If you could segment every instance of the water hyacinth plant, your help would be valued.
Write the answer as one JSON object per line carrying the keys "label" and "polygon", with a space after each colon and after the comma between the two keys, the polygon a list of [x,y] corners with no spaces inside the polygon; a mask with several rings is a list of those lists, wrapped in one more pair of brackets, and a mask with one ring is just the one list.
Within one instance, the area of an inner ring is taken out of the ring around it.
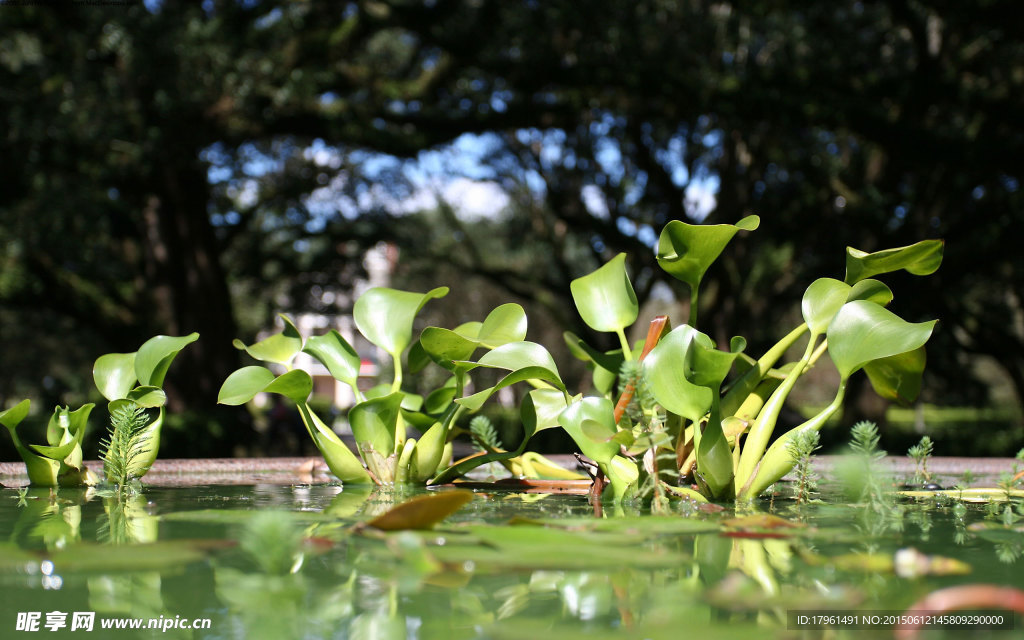
{"label": "water hyacinth plant", "polygon": [[[157,409],[156,415],[141,416],[136,420],[132,438],[125,438],[115,431],[104,445],[104,459],[130,460],[121,465],[119,473],[113,476],[107,463],[106,479],[113,483],[141,478],[156,459],[165,412],[166,395],[161,387],[170,364],[183,347],[198,339],[198,333],[182,337],[157,336],[147,341],[134,353],[112,353],[101,356],[95,361],[93,374],[97,389],[110,401],[108,406],[112,416],[126,408]],[[99,479],[83,464],[81,443],[85,435],[87,420],[95,404],[89,403],[74,411],[66,407],[56,407],[46,428],[48,445],[23,445],[15,429],[28,415],[31,401],[25,400],[0,414],[0,421],[10,432],[16,448],[25,463],[30,482],[38,486],[78,486],[96,484]],[[133,443],[133,452],[130,456],[117,448],[123,442]]]}
{"label": "water hyacinth plant", "polygon": [[[849,247],[845,281],[822,277],[807,288],[800,306],[804,321],[757,360],[743,354],[747,342],[737,335],[723,351],[697,329],[699,284],[706,272],[737,232],[757,229],[758,216],[748,216],[735,225],[692,225],[674,220],[660,234],[657,259],[664,270],[691,288],[689,322],[668,332],[665,319],[658,320],[642,350],[632,348],[625,333],[637,320],[639,308],[625,266],[624,253],[595,271],[572,282],[571,292],[581,317],[593,330],[617,334],[622,349],[603,354],[569,333],[565,338],[575,355],[589,362],[594,371],[594,386],[602,395],[574,399],[559,415],[559,422],[608,477],[618,499],[630,494],[652,470],[636,462],[644,456],[663,460],[666,450],[675,452],[678,474],[694,478],[702,498],[752,500],[794,468],[789,444],[797,435],[818,430],[841,408],[849,378],[863,368],[876,391],[887,398],[908,401],[917,396],[925,362],[924,347],[936,322],[908,323],[885,308],[894,296],[887,286],[872,277],[903,269],[918,276],[933,273],[941,263],[943,243],[934,239],[870,254]],[[817,415],[783,434],[769,447],[782,407],[798,380],[827,352],[841,375],[835,399]],[[613,381],[622,361],[641,360],[640,370],[657,406],[651,417],[663,410],[668,439],[650,440],[647,427],[616,412]],[[801,359],[778,367],[783,354],[805,335],[809,338]],[[687,490],[667,487],[677,493],[692,493]]]}
{"label": "water hyacinth plant", "polygon": [[[236,340],[235,345],[256,359],[285,370],[279,376],[264,366],[246,366],[227,377],[219,393],[219,402],[230,405],[246,404],[260,392],[279,393],[295,403],[309,433],[332,472],[345,483],[376,484],[443,482],[489,461],[505,461],[521,465],[527,439],[537,430],[558,425],[547,416],[538,418],[532,404],[524,410],[526,437],[515,451],[493,450],[451,466],[451,440],[464,429],[457,424],[460,416],[476,413],[495,392],[518,382],[530,381],[557,395],[562,407],[566,406],[565,390],[550,354],[542,346],[525,341],[527,325],[525,312],[518,304],[499,305],[482,322],[469,322],[452,329],[426,327],[415,341],[413,326],[415,317],[428,301],[448,295],[447,287],[421,294],[380,287],[367,290],[354,304],[355,326],[367,340],[392,356],[394,379],[364,393],[357,387],[360,359],[354,348],[336,331],[304,340],[292,321],[283,315],[284,330],[250,346]],[[325,365],[334,378],[350,386],[358,402],[347,412],[357,451],[353,452],[308,406],[313,381],[307,372],[293,367],[293,359],[303,351]],[[433,363],[449,373],[445,382],[424,397],[401,390],[405,374],[416,374]],[[497,384],[465,396],[470,372],[477,368],[509,371]],[[532,456],[526,463],[532,469],[548,465]],[[418,440],[407,435],[409,425],[422,432]],[[478,361],[469,360],[480,349],[486,351]],[[536,401],[546,407],[546,399]]]}

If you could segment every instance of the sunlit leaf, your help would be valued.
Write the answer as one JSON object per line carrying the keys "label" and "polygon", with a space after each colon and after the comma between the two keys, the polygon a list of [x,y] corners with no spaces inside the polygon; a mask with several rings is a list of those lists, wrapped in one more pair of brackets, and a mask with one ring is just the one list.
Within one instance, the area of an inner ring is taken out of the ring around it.
{"label": "sunlit leaf", "polygon": [[825,333],[834,316],[847,301],[851,290],[851,286],[838,280],[830,278],[819,278],[808,287],[803,295],[801,307],[802,315],[812,334],[817,335]]}
{"label": "sunlit leaf", "polygon": [[198,340],[199,334],[194,332],[186,336],[176,337],[159,335],[147,340],[139,349],[135,357],[135,373],[140,385],[149,386],[161,387],[167,372],[173,360],[183,348],[189,344]]}
{"label": "sunlit leaf", "polygon": [[447,287],[436,288],[426,293],[415,293],[380,287],[368,289],[356,302],[353,311],[355,323],[360,332],[372,343],[382,348],[394,358],[398,358],[412,340],[413,324],[415,317],[425,304],[432,299],[446,296],[449,290]]}
{"label": "sunlit leaf", "polygon": [[869,253],[851,247],[847,247],[846,272],[845,282],[852,284],[871,276],[897,271],[903,269],[914,275],[928,275],[935,272],[940,267],[943,256],[944,243],[940,240],[924,240],[912,245]]}
{"label": "sunlit leaf", "polygon": [[240,405],[250,401],[257,393],[264,392],[280,393],[297,403],[305,402],[312,390],[312,380],[307,372],[300,370],[290,371],[277,378],[273,373],[263,367],[257,366],[242,367],[229,375],[222,385],[218,395],[218,403],[228,405]]}
{"label": "sunlit leaf", "polygon": [[531,434],[542,430],[559,426],[559,417],[561,413],[567,406],[564,393],[556,389],[534,389],[527,394],[521,405],[521,419],[525,431]]}
{"label": "sunlit leaf", "polygon": [[708,388],[696,385],[687,380],[683,369],[687,350],[690,343],[699,332],[687,325],[681,325],[666,335],[642,362],[642,370],[650,391],[659,404],[669,411],[695,422],[707,413],[712,404],[712,393]]}
{"label": "sunlit leaf", "polygon": [[332,330],[325,335],[312,337],[307,341],[302,351],[311,355],[323,364],[334,378],[348,385],[353,388],[357,387],[361,363],[361,358],[355,350],[338,331]]}
{"label": "sunlit leaf", "polygon": [[152,386],[139,386],[129,392],[126,399],[143,408],[157,408],[165,405],[167,401],[166,393],[162,389]]}
{"label": "sunlit leaf", "polygon": [[674,277],[688,284],[694,289],[698,288],[703,276],[738,231],[742,230],[753,231],[759,226],[759,216],[751,215],[742,219],[734,225],[727,224],[711,225],[693,225],[677,220],[670,221],[663,229],[659,238],[657,259],[661,267]]}
{"label": "sunlit leaf", "polygon": [[125,398],[136,382],[135,363],[136,353],[111,353],[99,357],[94,364],[93,373],[94,381],[101,394],[109,401]]}
{"label": "sunlit leaf", "polygon": [[29,399],[23,400],[13,407],[4,411],[0,412],[0,424],[2,424],[10,430],[13,430],[28,414],[31,403]]}
{"label": "sunlit leaf", "polygon": [[270,336],[252,345],[247,346],[241,340],[235,339],[232,344],[237,349],[246,351],[252,357],[260,361],[288,365],[302,348],[302,338],[297,328],[288,316],[280,313],[284,326],[282,332]]}
{"label": "sunlit leaf", "polygon": [[621,253],[606,264],[590,274],[573,280],[570,284],[570,290],[580,316],[588,326],[597,331],[610,332],[619,331],[633,324],[637,319],[639,308],[636,296],[625,269],[626,254]]}
{"label": "sunlit leaf", "polygon": [[492,349],[509,343],[524,341],[527,333],[527,318],[524,310],[520,305],[513,303],[507,303],[492,310],[479,328],[476,339],[482,346]]}
{"label": "sunlit leaf", "polygon": [[366,523],[367,526],[386,531],[413,530],[429,529],[460,509],[474,499],[474,495],[471,491],[457,489],[441,491],[434,494],[416,497],[408,500]]}
{"label": "sunlit leaf", "polygon": [[908,352],[922,347],[930,336],[937,321],[910,323],[903,320],[880,305],[866,301],[854,301],[846,304],[840,309],[828,330],[828,351],[842,377],[848,377],[868,362]]}
{"label": "sunlit leaf", "polygon": [[[610,440],[617,430],[614,415],[614,405],[605,397],[588,397],[572,403],[560,414],[559,422],[580,448],[584,455],[599,463],[608,463],[620,450],[620,444]],[[587,432],[594,433],[599,429],[608,434],[608,441],[596,442],[585,434],[584,429],[585,422]]]}
{"label": "sunlit leaf", "polygon": [[403,396],[400,391],[387,396],[371,399],[357,404],[350,410],[348,418],[358,446],[364,453],[368,444],[378,454],[386,457],[395,452],[396,438],[396,428]]}

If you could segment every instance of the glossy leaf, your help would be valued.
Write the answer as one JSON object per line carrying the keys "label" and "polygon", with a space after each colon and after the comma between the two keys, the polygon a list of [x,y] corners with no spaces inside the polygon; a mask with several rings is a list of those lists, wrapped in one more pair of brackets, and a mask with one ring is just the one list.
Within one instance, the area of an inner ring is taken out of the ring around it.
{"label": "glossy leaf", "polygon": [[536,343],[524,341],[504,345],[488,352],[477,362],[478,365],[515,371],[529,367],[542,368],[550,372],[550,378],[560,380],[557,367],[553,358],[546,348]]}
{"label": "glossy leaf", "polygon": [[903,269],[914,275],[928,275],[935,272],[940,267],[943,257],[944,243],[940,240],[924,240],[912,245],[869,253],[851,247],[847,247],[846,272],[845,282],[852,284],[869,277]]}
{"label": "glossy leaf", "polygon": [[521,405],[521,419],[525,431],[531,435],[539,431],[559,426],[559,416],[567,407],[565,394],[557,389],[534,389],[527,394]]}
{"label": "glossy leaf", "polygon": [[144,386],[161,387],[167,372],[173,360],[182,349],[199,338],[199,334],[194,332],[188,335],[180,337],[164,336],[156,336],[148,340],[139,348],[135,358],[135,374],[140,384]]}
{"label": "glossy leaf", "polygon": [[682,370],[689,344],[699,332],[687,325],[681,325],[666,335],[642,362],[642,369],[650,391],[660,405],[671,412],[684,417],[693,422],[699,421],[711,407],[712,393],[708,388],[696,385],[687,380]]}
{"label": "glossy leaf", "polygon": [[361,363],[361,358],[355,350],[338,331],[332,330],[325,334],[309,338],[302,351],[314,357],[325,366],[334,378],[348,385],[354,389],[357,387]]}
{"label": "glossy leaf", "polygon": [[732,368],[734,362],[746,345],[746,341],[741,337],[734,338],[731,342],[731,351],[721,351],[716,349],[712,340],[704,334],[697,332],[693,339],[689,343],[685,352],[683,372],[688,381],[696,385],[717,390],[722,384]]}
{"label": "glossy leaf", "polygon": [[[614,405],[605,397],[588,397],[572,403],[560,414],[559,422],[580,448],[583,454],[597,462],[607,464],[620,451],[620,444],[610,440],[617,430],[614,417]],[[607,434],[609,439],[604,442],[596,442],[585,434],[585,428],[588,433],[602,432]]]}
{"label": "glossy leaf", "polygon": [[803,317],[811,332],[815,336],[825,333],[834,316],[847,301],[851,290],[851,286],[833,278],[818,278],[806,290],[802,299],[801,309]]}
{"label": "glossy leaf", "polygon": [[698,444],[696,455],[698,481],[712,497],[727,495],[734,482],[733,455],[722,425],[722,417],[718,399],[721,386],[740,350],[745,349],[745,339],[731,340],[732,351],[727,352],[715,349],[713,342],[703,334],[698,333],[688,345],[684,361],[684,373],[691,383],[707,388],[711,393],[711,409]]}
{"label": "glossy leaf", "polygon": [[880,305],[866,301],[853,301],[843,306],[837,314],[828,331],[828,351],[841,376],[847,378],[869,362],[908,352],[922,347],[930,336],[937,321],[910,323],[903,320]]}
{"label": "glossy leaf", "polygon": [[305,402],[312,390],[312,380],[306,371],[296,370],[290,371],[277,378],[272,372],[261,366],[248,366],[231,373],[223,384],[218,395],[218,403],[233,406],[244,404],[261,392],[270,392],[282,394],[297,403]]}
{"label": "glossy leaf", "polygon": [[427,481],[436,474],[443,455],[447,433],[443,422],[435,422],[423,435],[416,444],[409,470],[409,481],[420,483]]}
{"label": "glossy leaf", "polygon": [[527,331],[527,319],[524,309],[519,305],[514,303],[502,304],[490,312],[479,328],[476,339],[482,346],[492,349],[509,343],[525,341]]}
{"label": "glossy leaf", "polygon": [[564,391],[564,385],[549,369],[542,367],[526,367],[510,373],[500,380],[496,385],[482,390],[472,395],[457,399],[456,403],[462,405],[472,412],[479,410],[488,399],[499,390],[520,382],[531,380],[549,382]]}
{"label": "glossy leaf", "polygon": [[0,423],[10,430],[15,429],[27,416],[31,405],[31,401],[27,399],[20,402],[12,408],[0,412]]}
{"label": "glossy leaf", "polygon": [[852,286],[847,299],[848,301],[863,300],[873,302],[882,306],[887,306],[892,300],[894,296],[890,288],[880,281],[872,279],[865,279],[859,281]]}
{"label": "glossy leaf", "polygon": [[419,342],[432,360],[449,371],[453,371],[458,368],[456,362],[469,360],[478,347],[478,343],[474,340],[467,338],[455,331],[436,327],[426,327],[421,334]]}
{"label": "glossy leaf", "polygon": [[140,386],[131,390],[127,395],[126,400],[130,401],[143,408],[156,408],[164,406],[167,401],[166,393],[160,388],[153,386]]}
{"label": "glossy leaf", "polygon": [[429,300],[446,296],[449,290],[447,287],[436,288],[426,293],[415,293],[380,287],[368,289],[356,302],[353,311],[355,323],[360,332],[372,343],[382,348],[394,358],[398,358],[412,340],[413,323],[416,315]]}
{"label": "glossy leaf", "polygon": [[573,280],[570,284],[571,293],[579,314],[586,324],[596,331],[609,332],[620,331],[636,322],[639,310],[638,301],[625,269],[626,254],[621,253],[606,264],[588,275]]}
{"label": "glossy leaf", "polygon": [[864,370],[868,377],[874,389],[881,397],[904,404],[908,404],[914,401],[920,393],[921,381],[926,363],[926,354],[924,346],[901,354],[871,361],[864,366]]}
{"label": "glossy leaf", "polygon": [[109,401],[125,398],[137,381],[135,369],[136,353],[111,353],[99,357],[94,363],[93,372],[94,381],[101,394]]}
{"label": "glossy leaf", "polygon": [[302,348],[302,338],[297,328],[288,316],[280,314],[285,327],[281,332],[268,337],[252,345],[245,345],[241,340],[235,339],[232,345],[237,349],[246,351],[250,356],[259,361],[288,365]]}
{"label": "glossy leaf", "polygon": [[696,289],[708,269],[721,253],[736,233],[741,230],[753,231],[759,226],[759,216],[751,215],[742,219],[734,225],[727,224],[713,225],[692,225],[676,220],[669,222],[663,229],[659,238],[657,257],[658,262],[665,271]]}
{"label": "glossy leaf", "polygon": [[385,458],[395,452],[396,442],[396,428],[403,396],[401,391],[390,395],[361,402],[352,407],[348,416],[352,431],[361,452],[365,454],[368,447]]}
{"label": "glossy leaf", "polygon": [[428,530],[476,498],[472,491],[461,489],[441,491],[430,495],[418,496],[408,500],[366,523],[370,527],[386,531],[413,530]]}
{"label": "glossy leaf", "polygon": [[323,421],[311,411],[307,404],[299,404],[298,409],[309,434],[324,458],[331,472],[346,484],[367,484],[372,481],[359,459]]}

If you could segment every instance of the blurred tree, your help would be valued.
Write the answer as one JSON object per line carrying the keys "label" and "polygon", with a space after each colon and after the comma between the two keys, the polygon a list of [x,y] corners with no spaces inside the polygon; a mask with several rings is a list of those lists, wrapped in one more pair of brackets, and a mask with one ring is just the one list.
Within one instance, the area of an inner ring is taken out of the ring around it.
{"label": "blurred tree", "polygon": [[[193,406],[209,406],[223,376],[237,364],[230,338],[254,331],[273,308],[332,305],[316,295],[359,271],[361,251],[383,239],[398,243],[409,262],[477,274],[566,323],[574,322],[567,282],[620,251],[628,251],[639,296],[645,300],[661,278],[649,247],[669,219],[732,222],[751,211],[764,219],[754,238],[734,243],[707,281],[703,327],[720,339],[743,332],[759,347],[814,276],[842,274],[844,245],[873,250],[930,237],[948,237],[947,262],[936,278],[898,281],[896,307],[909,318],[941,317],[944,325],[929,353],[943,399],[981,401],[985,390],[964,378],[974,354],[994,356],[1024,399],[1024,265],[1016,244],[1024,224],[1020,187],[1024,39],[1014,3],[994,0],[966,5],[942,2],[734,3],[607,0],[593,3],[479,0],[306,2],[224,0],[199,4],[154,1],[127,7],[5,7],[0,14],[0,105],[6,153],[0,156],[6,186],[0,196],[0,318],[7,366],[0,375],[0,397],[23,394],[46,374],[68,384],[99,351],[133,349],[151,333],[202,332],[189,371],[176,381]],[[511,197],[508,209],[492,219],[471,223],[452,215],[410,216],[398,205],[416,192],[407,160],[469,132],[488,153],[472,174],[499,183]],[[700,192],[714,191],[714,206],[701,205]]]}

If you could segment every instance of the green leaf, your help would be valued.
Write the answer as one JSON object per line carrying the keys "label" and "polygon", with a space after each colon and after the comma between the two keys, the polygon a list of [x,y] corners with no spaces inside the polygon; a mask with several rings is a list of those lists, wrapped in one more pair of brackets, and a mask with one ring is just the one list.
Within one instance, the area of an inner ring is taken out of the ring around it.
{"label": "green leaf", "polygon": [[928,275],[935,272],[942,263],[944,244],[942,240],[924,240],[912,245],[869,253],[851,247],[847,247],[846,272],[845,282],[852,284],[871,276],[897,271],[903,269],[914,275]]}
{"label": "green leaf", "polygon": [[412,482],[421,483],[425,482],[436,474],[443,455],[443,451],[446,443],[447,430],[442,422],[435,422],[423,435],[416,444],[409,471],[409,478]]}
{"label": "green leaf", "polygon": [[922,347],[930,336],[937,321],[918,323],[908,323],[878,304],[867,301],[853,301],[844,305],[837,314],[827,332],[829,353],[841,376],[845,379],[869,362],[908,352]]}
{"label": "green leaf", "polygon": [[305,425],[316,446],[323,456],[331,472],[346,484],[367,484],[372,481],[359,459],[323,421],[310,410],[306,403],[298,405],[298,409]]}
{"label": "green leaf", "polygon": [[514,303],[502,304],[490,312],[478,330],[476,341],[483,346],[492,349],[509,343],[524,341],[527,333],[527,319],[524,309],[519,305]]}
{"label": "green leaf", "polygon": [[695,422],[707,413],[712,403],[712,393],[710,389],[692,383],[684,376],[684,364],[689,345],[699,333],[688,325],[682,325],[663,337],[642,362],[642,369],[649,388],[656,401],[667,410]]}
{"label": "green leaf", "polygon": [[610,332],[618,332],[633,324],[638,317],[639,307],[636,296],[625,269],[626,253],[621,253],[606,264],[590,274],[573,280],[570,284],[571,293],[579,313],[586,324],[597,331]]}
{"label": "green leaf", "polygon": [[314,357],[326,367],[333,377],[355,389],[359,378],[361,359],[355,350],[338,331],[332,330],[325,335],[312,337],[307,341],[302,351]]}
{"label": "green leaf", "polygon": [[182,349],[199,338],[199,334],[194,332],[184,337],[156,336],[148,340],[139,348],[135,358],[135,373],[140,385],[161,387],[167,372],[173,360]]}
{"label": "green leaf", "polygon": [[348,416],[353,434],[365,461],[368,448],[385,458],[396,452],[396,428],[404,395],[400,391],[383,397],[364,401],[353,406]]}
{"label": "green leaf", "polygon": [[478,347],[478,343],[473,339],[469,339],[455,331],[436,327],[426,327],[421,334],[419,342],[433,361],[449,371],[453,371],[459,368],[456,362],[468,360]]}
{"label": "green leaf", "polygon": [[166,393],[160,388],[153,386],[140,386],[128,392],[126,399],[143,408],[156,408],[164,406],[167,400]]}
{"label": "green leaf", "polygon": [[218,396],[218,403],[235,406],[249,402],[257,393],[264,392],[279,393],[300,404],[305,402],[312,390],[312,380],[307,372],[299,370],[292,370],[277,378],[270,370],[260,366],[248,366],[233,372],[223,383]]}
{"label": "green leaf", "polygon": [[522,403],[520,412],[524,430],[530,436],[539,431],[559,426],[559,416],[567,407],[565,394],[557,389],[534,389],[527,394]]}
{"label": "green leaf", "polygon": [[9,429],[13,431],[17,426],[28,414],[31,403],[29,399],[23,400],[13,407],[4,411],[0,412],[0,423]]}
{"label": "green leaf", "polygon": [[731,339],[731,351],[720,351],[716,349],[712,340],[704,334],[697,332],[694,338],[689,343],[685,354],[683,372],[688,381],[696,385],[709,388],[713,390],[718,390],[730,371],[734,362],[746,345],[746,340],[738,336]]}
{"label": "green leaf", "polygon": [[557,367],[553,358],[543,346],[532,342],[522,341],[507,344],[492,350],[485,354],[476,364],[480,366],[505,369],[513,371],[528,368],[540,368],[545,369],[550,373],[543,378],[560,382]]}
{"label": "green leaf", "polygon": [[[620,451],[620,444],[609,439],[617,432],[614,415],[614,405],[605,397],[587,397],[570,404],[559,416],[559,422],[580,448],[583,454],[597,462],[607,464]],[[597,442],[585,434],[590,433],[606,433],[609,440]]]}
{"label": "green leaf", "polygon": [[135,365],[136,353],[111,353],[99,357],[94,364],[93,375],[96,386],[102,395],[109,401],[125,398],[136,382],[137,378],[135,371]]}
{"label": "green leaf", "polygon": [[834,316],[847,301],[851,291],[851,286],[835,279],[829,278],[818,278],[806,290],[802,299],[801,310],[804,319],[814,337],[825,333]]}
{"label": "green leaf", "polygon": [[882,306],[887,306],[892,300],[894,296],[891,290],[888,286],[878,280],[870,279],[865,279],[858,282],[852,286],[846,301],[865,300],[873,302]]}
{"label": "green leaf", "polygon": [[442,413],[455,399],[456,389],[454,384],[455,380],[453,376],[447,381],[445,385],[431,392],[425,400],[424,410],[427,414],[436,415]]}
{"label": "green leaf", "polygon": [[66,460],[71,464],[80,465],[82,460],[80,446],[84,436],[89,415],[95,404],[89,403],[72,412],[66,408],[56,407],[47,428],[47,436],[51,446],[35,445],[30,445],[31,449],[48,458],[58,461],[64,461],[71,456],[72,460]]}
{"label": "green leaf", "polygon": [[864,370],[876,392],[884,398],[896,401],[902,404],[908,404],[914,401],[920,393],[921,380],[926,363],[926,354],[924,346],[901,354],[871,361],[864,366]]}
{"label": "green leaf", "polygon": [[494,386],[485,389],[469,396],[457,399],[456,402],[472,412],[479,410],[488,399],[499,390],[517,383],[532,380],[536,380],[548,382],[554,385],[563,392],[565,388],[558,377],[545,367],[526,367],[510,373],[503,378]]}
{"label": "green leaf", "polygon": [[446,296],[449,290],[447,287],[436,288],[426,293],[415,293],[386,288],[378,287],[367,290],[355,303],[353,312],[355,323],[360,332],[372,343],[382,348],[393,357],[397,359],[412,340],[413,323],[416,315],[429,300]]}
{"label": "green leaf", "polygon": [[302,338],[297,328],[287,315],[279,314],[285,324],[282,332],[273,335],[252,345],[247,346],[242,341],[235,339],[232,344],[237,349],[246,351],[250,356],[259,361],[285,365],[289,365],[302,348]]}
{"label": "green leaf", "polygon": [[742,219],[734,225],[725,224],[715,225],[692,225],[676,220],[669,222],[663,229],[659,238],[657,258],[658,262],[663,269],[674,277],[688,284],[693,289],[697,289],[705,273],[721,253],[736,233],[741,230],[753,231],[759,226],[759,216],[751,215]]}

